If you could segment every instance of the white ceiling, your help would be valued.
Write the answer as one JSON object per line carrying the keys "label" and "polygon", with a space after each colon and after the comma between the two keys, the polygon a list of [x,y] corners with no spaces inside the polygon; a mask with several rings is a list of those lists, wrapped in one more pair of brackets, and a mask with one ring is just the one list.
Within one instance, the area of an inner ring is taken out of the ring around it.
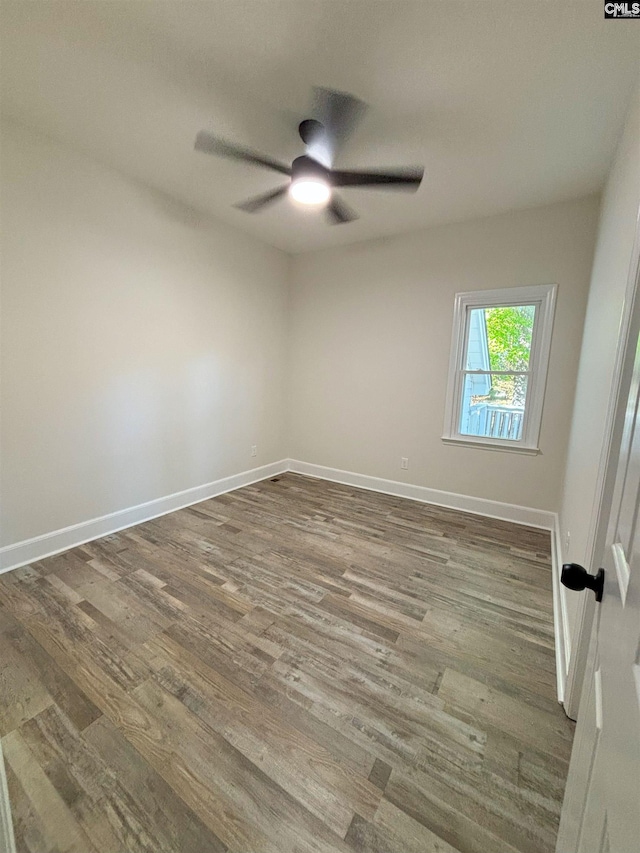
{"label": "white ceiling", "polygon": [[[609,167],[638,68],[640,29],[636,21],[603,21],[603,0],[499,0],[450,0],[446,2],[393,2],[389,0],[209,0],[205,2],[106,0],[2,2],[2,105],[7,115],[69,143],[132,176],[293,254],[569,198],[599,190]],[[352,92],[371,106],[336,165],[361,168],[424,164],[426,176],[417,195],[366,190],[344,189],[343,196],[361,215],[356,223],[328,227],[321,214],[299,211],[286,200],[257,215],[234,210],[233,203],[281,184],[281,175],[193,152],[194,135],[201,127],[287,162],[304,152],[295,127],[308,113],[313,84]]]}

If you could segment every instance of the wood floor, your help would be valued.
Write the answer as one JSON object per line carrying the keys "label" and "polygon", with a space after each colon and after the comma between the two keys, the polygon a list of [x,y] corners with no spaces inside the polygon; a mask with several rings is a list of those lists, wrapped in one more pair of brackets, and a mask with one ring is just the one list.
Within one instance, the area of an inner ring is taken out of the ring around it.
{"label": "wood floor", "polygon": [[368,851],[372,853],[542,853],[553,850],[573,731],[555,698],[549,543],[548,533],[289,474],[196,505],[0,577],[0,723],[18,850],[34,853],[170,853]]}

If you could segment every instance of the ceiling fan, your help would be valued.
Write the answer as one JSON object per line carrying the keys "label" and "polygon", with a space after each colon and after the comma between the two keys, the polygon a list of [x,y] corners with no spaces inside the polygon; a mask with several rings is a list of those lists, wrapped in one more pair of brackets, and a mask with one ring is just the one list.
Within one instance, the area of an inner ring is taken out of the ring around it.
{"label": "ceiling fan", "polygon": [[298,132],[308,152],[297,158],[288,166],[269,157],[226,141],[204,130],[197,133],[194,150],[254,164],[288,176],[290,180],[286,184],[235,205],[239,209],[251,213],[258,212],[287,194],[301,205],[324,208],[331,224],[343,224],[359,217],[335,192],[336,188],[352,187],[417,191],[424,173],[422,167],[407,167],[380,172],[368,171],[346,171],[331,168],[337,153],[367,108],[363,102],[349,94],[322,88],[315,88],[315,113],[320,117],[305,119],[299,124]]}

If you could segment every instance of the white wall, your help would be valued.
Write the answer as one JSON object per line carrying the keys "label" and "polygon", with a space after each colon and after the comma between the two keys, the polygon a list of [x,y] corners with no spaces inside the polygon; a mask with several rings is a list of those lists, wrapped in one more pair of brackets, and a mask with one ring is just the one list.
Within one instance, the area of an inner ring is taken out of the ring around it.
{"label": "white wall", "polygon": [[[598,208],[596,197],[293,258],[185,208],[63,146],[5,122],[2,141],[2,545],[7,545],[287,457],[452,492],[550,510],[557,510],[576,370]],[[441,443],[454,292],[549,282],[560,284],[550,372],[539,457],[446,446]],[[410,457],[409,471],[400,471],[400,456]],[[250,444],[258,444],[258,457],[249,457]]]}
{"label": "white wall", "polygon": [[[596,545],[592,537],[598,524],[594,509],[600,499],[599,474],[607,425],[607,410],[612,387],[619,334],[640,203],[640,86],[632,100],[625,128],[604,192],[595,253],[577,384],[560,515],[560,525],[564,559],[589,566],[599,555],[593,552]],[[564,590],[570,630],[574,634],[576,615],[582,594]],[[570,532],[570,547],[565,546]]]}
{"label": "white wall", "polygon": [[[553,511],[558,509],[598,213],[598,198],[593,198],[428,230],[419,233],[297,256],[292,264],[292,310],[290,428],[290,456],[303,461],[452,492]],[[455,292],[556,282],[559,287],[548,383],[540,443],[542,455],[533,456],[444,445],[441,440]],[[409,457],[409,470],[400,471],[400,456]]]}
{"label": "white wall", "polygon": [[[283,427],[288,257],[226,226],[212,222],[66,148],[5,122],[1,148],[2,162],[2,545],[10,544],[286,457]],[[259,447],[256,459],[249,457],[252,443]]]}

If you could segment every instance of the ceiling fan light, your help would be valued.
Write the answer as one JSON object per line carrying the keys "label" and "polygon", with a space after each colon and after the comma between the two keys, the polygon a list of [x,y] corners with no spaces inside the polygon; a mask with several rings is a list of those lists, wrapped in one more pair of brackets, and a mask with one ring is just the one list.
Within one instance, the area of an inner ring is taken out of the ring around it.
{"label": "ceiling fan light", "polygon": [[297,202],[304,205],[313,206],[319,206],[327,203],[331,196],[331,189],[329,185],[326,181],[319,178],[311,177],[302,177],[292,181],[289,190],[291,197]]}

